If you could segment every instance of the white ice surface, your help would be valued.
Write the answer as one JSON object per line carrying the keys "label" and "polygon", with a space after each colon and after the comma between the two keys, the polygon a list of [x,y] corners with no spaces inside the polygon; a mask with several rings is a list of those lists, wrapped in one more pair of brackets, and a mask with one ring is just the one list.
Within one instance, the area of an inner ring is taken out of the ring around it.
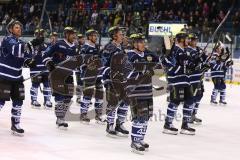
{"label": "white ice surface", "polygon": [[[240,99],[239,95],[240,87],[227,85],[227,96],[228,106],[213,106],[209,104],[211,92],[213,87],[212,83],[205,82],[205,94],[201,103],[198,116],[203,119],[203,125],[199,126],[194,126],[197,131],[195,136],[178,135],[174,136],[162,134],[163,122],[163,116],[166,112],[166,96],[163,96],[154,98],[154,107],[156,119],[150,122],[147,132],[146,140],[150,145],[150,150],[142,156],[134,154],[130,151],[130,138],[119,138],[115,139],[106,137],[105,126],[98,125],[93,122],[88,126],[75,122],[70,122],[68,131],[64,131],[56,129],[54,112],[42,109],[38,110],[30,108],[30,94],[29,96],[30,81],[25,83],[26,87],[26,100],[23,108],[21,126],[26,130],[25,137],[15,137],[10,134],[10,126],[11,102],[8,101],[0,113],[0,160],[80,160],[84,159],[97,160],[183,160],[240,160]],[[80,109],[75,102],[71,108],[76,112]],[[175,121],[175,124],[179,129],[181,124],[179,120],[182,117],[177,117],[179,121]],[[130,120],[125,124],[130,131]],[[178,115],[181,116],[182,108],[180,105]],[[159,116],[159,110],[161,110],[161,116]],[[42,95],[39,101],[42,102]]]}

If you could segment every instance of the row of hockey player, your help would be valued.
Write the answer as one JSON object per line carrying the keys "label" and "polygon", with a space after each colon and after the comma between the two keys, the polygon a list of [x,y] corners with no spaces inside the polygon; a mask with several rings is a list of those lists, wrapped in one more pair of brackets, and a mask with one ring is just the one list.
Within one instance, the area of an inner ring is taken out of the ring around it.
{"label": "row of hockey player", "polygon": [[189,123],[196,123],[201,124],[202,120],[196,117],[200,102],[203,96],[204,88],[202,80],[206,71],[211,69],[211,74],[214,85],[211,102],[216,104],[216,96],[218,91],[220,91],[220,103],[226,104],[225,99],[225,75],[228,67],[233,65],[233,61],[229,60],[230,54],[228,50],[225,53],[219,42],[214,49],[214,54],[207,55],[204,50],[197,46],[198,38],[196,34],[192,33],[180,32],[182,33],[177,34],[173,45],[170,54],[166,55],[161,58],[162,65],[166,68],[167,73],[167,79],[170,93],[169,102],[167,110],[167,116],[165,120],[164,129],[163,133],[177,135],[178,133],[178,129],[174,127],[173,123],[179,104],[183,103],[183,117],[181,129],[180,134],[194,135],[196,130],[189,126]]}
{"label": "row of hockey player", "polygon": [[[86,32],[86,42],[75,46],[76,32],[71,26],[64,29],[64,39],[49,45],[44,44],[44,38],[43,31],[39,28],[35,33],[35,39],[27,43],[22,42],[19,38],[21,35],[22,24],[17,21],[13,21],[8,25],[9,35],[3,39],[1,46],[2,49],[0,63],[0,91],[5,94],[0,94],[0,110],[6,101],[12,99],[13,103],[12,114],[12,130],[17,133],[22,133],[25,131],[19,127],[21,112],[21,108],[24,98],[24,90],[22,73],[21,69],[23,65],[27,66],[31,68],[32,82],[31,95],[32,105],[37,104],[37,90],[41,83],[43,83],[44,101],[44,106],[51,108],[51,103],[50,99],[51,93],[54,97],[55,105],[56,125],[61,128],[67,129],[68,124],[65,120],[66,113],[71,104],[72,95],[67,95],[50,89],[49,85],[48,74],[52,73],[58,69],[60,64],[68,59],[79,55],[83,58],[80,66],[76,67],[77,72],[78,94],[77,100],[80,104],[81,122],[87,123],[91,122],[87,115],[93,96],[95,100],[94,106],[96,115],[95,118],[96,122],[105,123],[102,118],[103,94],[103,86],[106,90],[107,110],[106,108],[107,120],[106,132],[108,136],[128,135],[129,131],[124,126],[129,106],[131,110],[132,118],[131,148],[141,154],[149,148],[149,144],[144,141],[149,119],[153,113],[152,77],[155,69],[160,68],[159,61],[159,57],[146,49],[144,35],[136,33],[130,36],[131,43],[128,45],[132,48],[128,51],[123,47],[124,35],[121,28],[117,27],[110,27],[109,32],[110,42],[104,46],[101,52],[97,43],[98,31],[91,29]],[[197,36],[194,34],[180,33],[176,35],[176,40],[172,47],[171,53],[160,58],[161,63],[165,68],[170,91],[170,102],[168,106],[164,129],[163,133],[174,134],[178,134],[178,129],[173,126],[173,121],[179,104],[183,102],[183,119],[180,133],[194,135],[196,131],[188,125],[195,122],[201,123],[201,119],[196,117],[200,101],[203,95],[203,84],[202,80],[204,72],[210,68],[212,69],[212,75],[219,73],[223,74],[228,66],[232,65],[232,61],[228,60],[229,56],[223,56],[225,52],[221,50],[221,54],[212,56],[209,60],[204,51],[197,46]],[[215,87],[220,93],[224,91],[224,77],[220,76],[213,80]],[[64,85],[73,85],[73,69],[70,74],[66,79]],[[46,70],[50,71],[35,77],[34,75]],[[213,92],[212,101],[216,94]],[[214,49],[217,52],[219,45]],[[58,79],[62,79],[61,74]],[[220,98],[224,98],[224,93]]]}
{"label": "row of hockey player", "polygon": [[[36,67],[30,68],[30,73],[32,84],[32,86],[30,90],[31,100],[31,104],[33,108],[40,109],[41,105],[38,101],[38,92],[40,87],[40,90],[43,94],[44,98],[44,102],[43,104],[46,109],[50,109],[52,108],[51,95],[52,95],[48,76],[49,76],[49,72],[43,62],[43,57],[44,53],[48,47],[50,47],[55,44],[58,40],[58,34],[55,32],[51,33],[49,38],[51,42],[47,43],[45,42],[45,38],[46,32],[42,29],[36,29],[34,35],[37,39],[43,39],[44,43],[38,46],[34,47],[34,52],[33,54],[36,65]],[[75,72],[76,76],[77,86],[77,102],[80,103],[80,99],[82,88],[82,82],[80,76],[80,68],[77,68]],[[76,36],[78,37],[77,48],[76,52],[79,53],[82,45],[84,44],[84,37],[81,33]],[[42,83],[43,85],[43,91],[40,86]],[[41,73],[41,72],[45,72],[46,73]]]}

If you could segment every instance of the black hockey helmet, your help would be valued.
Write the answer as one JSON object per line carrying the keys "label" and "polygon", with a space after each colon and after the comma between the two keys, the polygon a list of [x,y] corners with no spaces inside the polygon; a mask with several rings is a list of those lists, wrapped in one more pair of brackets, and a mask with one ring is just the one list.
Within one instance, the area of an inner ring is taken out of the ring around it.
{"label": "black hockey helmet", "polygon": [[130,41],[131,47],[136,49],[140,51],[138,47],[139,46],[136,46],[134,45],[140,43],[145,42],[145,36],[141,33],[137,33],[135,34],[131,34],[130,37]]}
{"label": "black hockey helmet", "polygon": [[114,27],[110,27],[108,31],[108,33],[109,37],[113,39],[114,35],[123,29],[119,28],[121,27],[115,26]]}
{"label": "black hockey helmet", "polygon": [[188,34],[185,32],[178,32],[180,33],[176,34],[176,40],[182,40],[180,39],[186,40],[184,39],[188,38]]}
{"label": "black hockey helmet", "polygon": [[10,28],[11,30],[14,26],[15,25],[17,24],[21,26],[22,29],[23,27],[23,26],[21,22],[17,20],[12,20],[8,23],[7,28],[7,32],[10,33],[11,33]]}
{"label": "black hockey helmet", "polygon": [[50,36],[58,36],[57,32],[52,32],[51,31]]}
{"label": "black hockey helmet", "polygon": [[64,35],[68,33],[75,33],[76,32],[73,27],[65,27],[64,30]]}
{"label": "black hockey helmet", "polygon": [[93,29],[88,29],[90,30],[87,30],[85,34],[86,34],[86,37],[88,37],[92,35],[93,34],[98,34],[98,31]]}
{"label": "black hockey helmet", "polygon": [[45,30],[41,28],[37,28],[34,32],[34,34],[36,37],[39,36],[44,36],[45,32]]}
{"label": "black hockey helmet", "polygon": [[141,33],[134,33],[136,34],[132,34],[131,33],[130,38],[132,42],[137,42],[145,40],[145,36]]}
{"label": "black hockey helmet", "polygon": [[85,36],[83,34],[79,33],[77,35],[78,38],[83,38]]}
{"label": "black hockey helmet", "polygon": [[37,33],[43,33],[44,31],[44,29],[40,28],[39,28],[34,31],[35,35]]}
{"label": "black hockey helmet", "polygon": [[196,33],[189,33],[188,38],[192,40],[196,40],[199,39]]}

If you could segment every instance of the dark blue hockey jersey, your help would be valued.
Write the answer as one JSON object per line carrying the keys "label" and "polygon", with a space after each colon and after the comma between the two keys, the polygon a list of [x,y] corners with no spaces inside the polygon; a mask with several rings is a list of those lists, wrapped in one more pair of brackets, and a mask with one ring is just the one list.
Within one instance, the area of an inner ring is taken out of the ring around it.
{"label": "dark blue hockey jersey", "polygon": [[37,74],[43,71],[47,71],[46,72],[45,74],[49,74],[48,73],[47,69],[43,62],[43,55],[46,50],[48,46],[48,45],[44,43],[44,44],[41,45],[34,48],[34,52],[35,51],[33,56],[36,63],[36,67],[32,68],[30,68],[30,74],[31,76],[35,74]]}
{"label": "dark blue hockey jersey", "polygon": [[76,48],[75,44],[71,44],[64,39],[65,40],[60,40],[56,42],[57,43],[53,45],[49,47],[48,47],[44,54],[43,58],[43,62],[46,66],[46,63],[50,60],[51,60],[56,64],[57,64],[63,61],[76,55]]}
{"label": "dark blue hockey jersey", "polygon": [[[85,55],[91,55],[98,56],[100,59],[100,54],[96,45],[95,46],[87,42],[85,42],[84,45],[82,45],[80,52],[80,54],[84,56]],[[95,80],[96,78],[97,77],[89,77],[89,76],[85,74],[85,72],[87,68],[88,67],[84,64],[80,67],[80,71],[82,76],[81,80],[82,78],[82,80],[87,79],[91,79]],[[104,67],[99,67],[101,68],[98,68],[97,78],[101,78],[102,78],[102,74],[101,74]]]}
{"label": "dark blue hockey jersey", "polygon": [[152,90],[152,75],[148,74],[151,72],[153,72],[154,65],[155,67],[159,61],[159,57],[156,55],[149,52],[146,52],[138,53],[134,50],[130,50],[127,54],[128,56],[128,60],[132,63],[133,69],[129,74],[127,78],[128,80],[127,90],[129,91],[128,93],[128,97],[132,97],[144,99],[152,99],[153,95]]}
{"label": "dark blue hockey jersey", "polygon": [[25,43],[21,40],[12,35],[4,37],[4,38],[1,44],[0,66],[0,79],[3,79],[13,81],[19,81],[23,80],[22,72],[22,68],[25,60],[32,57],[32,54],[25,51]]}
{"label": "dark blue hockey jersey", "polygon": [[124,52],[120,44],[118,47],[115,43],[111,42],[107,43],[109,44],[106,44],[102,52],[102,60],[104,68],[103,71],[103,77],[104,83],[107,83],[111,81],[110,78],[110,66],[113,54],[114,55],[120,53],[120,54]]}
{"label": "dark blue hockey jersey", "polygon": [[218,53],[213,53],[212,60],[210,61],[211,67],[211,77],[214,78],[225,78],[225,77],[227,70],[228,67],[226,66],[226,62],[223,62],[219,60],[217,60],[218,55],[219,57]]}
{"label": "dark blue hockey jersey", "polygon": [[85,42],[84,45],[82,45],[80,52],[80,54],[86,54],[95,55],[99,55],[98,51],[97,46],[94,46],[90,44],[87,42]]}
{"label": "dark blue hockey jersey", "polygon": [[186,72],[186,65],[188,62],[186,53],[184,49],[177,45],[175,45],[170,54],[161,59],[161,62],[163,66],[167,68],[166,73],[167,71],[167,80],[169,85],[176,86],[186,86],[190,85],[188,76]]}
{"label": "dark blue hockey jersey", "polygon": [[189,63],[193,64],[190,66],[195,68],[192,68],[192,72],[189,75],[189,80],[190,84],[196,84],[201,82],[202,77],[204,73],[201,70],[207,58],[208,57],[204,54],[200,55],[200,50],[196,49],[198,48],[193,48],[190,46],[189,46],[184,50],[186,50],[188,58],[188,63]]}

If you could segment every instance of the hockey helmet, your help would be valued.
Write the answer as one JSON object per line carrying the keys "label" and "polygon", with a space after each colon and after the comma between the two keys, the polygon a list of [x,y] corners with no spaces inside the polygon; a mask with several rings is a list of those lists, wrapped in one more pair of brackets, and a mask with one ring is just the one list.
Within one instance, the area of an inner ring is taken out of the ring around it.
{"label": "hockey helmet", "polygon": [[51,31],[50,36],[58,36],[57,32],[52,32]]}
{"label": "hockey helmet", "polygon": [[64,35],[67,33],[75,33],[75,32],[74,28],[70,27],[65,27],[64,30]]}
{"label": "hockey helmet", "polygon": [[197,35],[198,34],[192,33],[191,32],[188,36],[188,38],[192,40],[196,40],[199,39]]}
{"label": "hockey helmet", "polygon": [[86,37],[88,37],[92,35],[93,34],[98,34],[98,31],[97,31],[93,29],[88,29],[90,30],[87,30],[85,34],[86,34]]}
{"label": "hockey helmet", "polygon": [[115,27],[110,27],[108,31],[108,34],[110,38],[113,38],[114,35],[120,31],[121,31],[121,28],[117,26],[113,26]]}
{"label": "hockey helmet", "polygon": [[83,38],[84,36],[84,35],[80,33],[78,34],[77,35],[78,38]]}
{"label": "hockey helmet", "polygon": [[185,32],[178,32],[180,33],[176,34],[176,39],[179,40],[188,38],[188,34]]}
{"label": "hockey helmet", "polygon": [[145,36],[141,33],[138,33],[130,35],[130,38],[132,42],[137,42],[141,41],[145,39]]}

